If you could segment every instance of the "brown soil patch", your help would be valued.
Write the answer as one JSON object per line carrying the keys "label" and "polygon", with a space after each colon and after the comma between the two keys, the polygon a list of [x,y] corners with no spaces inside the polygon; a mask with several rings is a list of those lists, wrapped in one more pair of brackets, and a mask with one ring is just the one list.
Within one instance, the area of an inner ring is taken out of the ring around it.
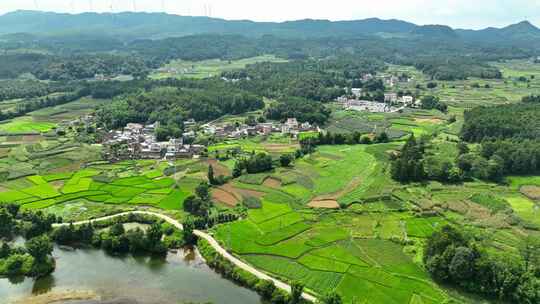
{"label": "brown soil patch", "polygon": [[27,143],[32,142],[38,142],[44,139],[44,137],[40,135],[24,135],[22,138],[23,141]]}
{"label": "brown soil patch", "polygon": [[270,153],[281,153],[281,152],[293,150],[298,148],[300,146],[297,144],[265,144],[264,147],[264,149],[268,151]]}
{"label": "brown soil patch", "polygon": [[11,150],[10,148],[0,148],[0,158],[5,157],[8,155]]}
{"label": "brown soil patch", "polygon": [[336,209],[337,209],[340,207],[338,202],[335,200],[313,200],[308,203],[309,208],[310,207],[315,208]]}
{"label": "brown soil patch", "polygon": [[[308,206],[316,208],[339,208],[339,204],[337,201],[337,199],[345,194],[350,192],[358,187],[361,183],[361,179],[357,177],[352,180],[346,187],[339,191],[330,194],[326,194],[318,196],[312,199],[308,204]],[[331,205],[333,207],[327,207]]]}
{"label": "brown soil patch", "polygon": [[234,207],[235,206],[239,203],[239,200],[232,194],[224,190],[219,188],[214,188],[216,189],[212,189],[212,199],[213,199],[226,205]]}
{"label": "brown soil patch", "polygon": [[420,123],[425,123],[440,124],[444,121],[443,120],[438,118],[415,118],[414,121]]}
{"label": "brown soil patch", "polygon": [[253,197],[260,198],[266,194],[263,192],[253,190],[237,188],[232,185],[232,184],[228,183],[220,187],[222,189],[234,195],[239,200],[241,200],[246,197]]}
{"label": "brown soil patch", "polygon": [[446,203],[447,208],[451,210],[452,211],[462,214],[466,214],[469,208],[469,206],[466,202],[460,201],[452,201]]}
{"label": "brown soil patch", "polygon": [[357,188],[360,184],[361,183],[361,179],[357,177],[356,177],[344,188],[342,190],[329,194],[327,194],[321,195],[313,199],[314,201],[321,200],[336,200],[340,197],[352,191]]}
{"label": "brown soil patch", "polygon": [[64,186],[65,182],[61,180],[57,180],[59,181],[55,181],[51,182],[52,186],[57,190],[61,189]]}
{"label": "brown soil patch", "polygon": [[281,187],[281,181],[277,179],[271,177],[264,179],[263,185],[271,188],[278,189]]}
{"label": "brown soil patch", "polygon": [[523,185],[520,189],[520,192],[529,198],[535,200],[540,200],[540,187],[536,186],[528,185],[524,186]]}
{"label": "brown soil patch", "polygon": [[82,162],[80,161],[76,161],[66,166],[55,168],[50,170],[50,173],[56,173],[71,172],[79,170],[81,166]]}
{"label": "brown soil patch", "polygon": [[219,163],[217,160],[213,159],[210,159],[206,160],[206,162],[207,164],[212,166],[214,171],[214,176],[221,176],[219,175],[227,176],[231,174],[230,170],[225,166]]}
{"label": "brown soil patch", "polygon": [[492,213],[489,209],[477,204],[473,202],[468,202],[468,209],[466,215],[468,217],[474,219],[485,220],[491,217],[492,217]]}

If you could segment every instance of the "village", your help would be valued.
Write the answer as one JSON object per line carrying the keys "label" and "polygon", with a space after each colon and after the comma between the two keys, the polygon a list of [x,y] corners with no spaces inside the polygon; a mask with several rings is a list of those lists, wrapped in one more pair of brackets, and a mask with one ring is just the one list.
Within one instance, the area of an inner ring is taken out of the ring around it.
{"label": "village", "polygon": [[256,136],[268,136],[272,134],[278,134],[292,138],[296,140],[301,132],[321,132],[320,128],[307,122],[301,123],[295,118],[290,118],[283,122],[266,122],[250,125],[243,123],[207,123],[200,126],[192,119],[185,121],[184,126],[185,131],[181,138],[173,138],[166,141],[158,141],[155,134],[160,125],[159,121],[146,125],[135,123],[129,123],[121,130],[110,130],[103,141],[105,156],[108,160],[136,159],[158,159],[173,160],[183,158],[197,158],[206,154],[206,146],[198,144],[190,144],[200,134],[211,137],[216,140],[231,140]]}

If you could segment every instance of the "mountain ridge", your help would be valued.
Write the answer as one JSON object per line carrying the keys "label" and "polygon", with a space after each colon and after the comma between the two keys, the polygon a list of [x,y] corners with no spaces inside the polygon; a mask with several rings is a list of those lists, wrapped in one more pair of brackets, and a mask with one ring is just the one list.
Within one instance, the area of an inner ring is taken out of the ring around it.
{"label": "mountain ridge", "polygon": [[133,39],[142,38],[156,38],[173,37],[200,34],[237,34],[247,36],[256,36],[273,35],[289,38],[313,38],[322,37],[375,35],[381,33],[398,34],[402,37],[421,37],[440,39],[454,39],[475,40],[489,42],[506,42],[510,40],[525,40],[535,38],[540,38],[540,29],[528,21],[523,21],[500,28],[490,27],[481,30],[463,29],[454,29],[446,25],[420,25],[397,19],[368,18],[364,19],[333,21],[322,19],[306,19],[278,22],[260,22],[248,20],[230,20],[200,16],[184,16],[165,13],[133,12],[103,13],[88,12],[76,14],[48,12],[25,10],[19,10],[0,15],[0,35],[22,33],[41,35],[63,35],[67,33],[96,33],[106,36],[120,36]]}

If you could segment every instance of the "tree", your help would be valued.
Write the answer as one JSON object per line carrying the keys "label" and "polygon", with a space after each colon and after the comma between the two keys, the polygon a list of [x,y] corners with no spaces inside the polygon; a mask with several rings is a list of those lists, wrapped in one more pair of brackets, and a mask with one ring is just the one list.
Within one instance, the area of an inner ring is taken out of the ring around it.
{"label": "tree", "polygon": [[328,293],[321,298],[320,301],[321,304],[342,304],[343,302],[341,296],[334,291],[329,293]]}
{"label": "tree", "polygon": [[123,224],[119,222],[114,224],[109,228],[109,234],[112,236],[119,236],[124,234],[125,233],[125,229]]}
{"label": "tree", "polygon": [[232,176],[235,178],[240,177],[244,168],[243,166],[243,162],[239,161],[236,161],[233,169]]}
{"label": "tree", "polygon": [[389,140],[388,134],[385,132],[380,132],[375,138],[375,142],[380,143],[387,143]]}
{"label": "tree", "polygon": [[283,154],[281,155],[280,156],[280,165],[283,167],[287,167],[291,164],[293,159],[292,155],[288,154]]}
{"label": "tree", "polygon": [[161,254],[166,252],[166,247],[162,244],[161,240],[163,235],[162,227],[159,223],[155,223],[150,226],[150,227],[146,232],[146,249],[151,252],[155,253],[159,253]]}
{"label": "tree", "polygon": [[3,259],[9,256],[11,252],[11,249],[8,243],[2,242],[1,246],[0,247],[0,259]]}
{"label": "tree", "polygon": [[264,299],[270,299],[276,287],[273,281],[267,280],[261,280],[256,286],[257,291],[259,292]]}
{"label": "tree", "polygon": [[294,281],[291,285],[291,294],[290,303],[292,304],[296,304],[301,303],[304,286],[303,284],[297,281]]}
{"label": "tree", "polygon": [[427,84],[427,88],[429,89],[433,89],[437,87],[437,83],[435,82],[430,82]]}
{"label": "tree", "polygon": [[194,228],[195,228],[193,220],[189,217],[183,224],[183,228],[182,233],[184,242],[188,245],[192,245],[196,244],[197,238],[195,234],[194,233]]}
{"label": "tree", "polygon": [[0,239],[3,238],[7,238],[7,239],[11,238],[12,234],[12,230],[14,226],[14,221],[12,215],[8,212],[6,208],[0,208]]}
{"label": "tree", "polygon": [[441,103],[439,98],[435,96],[429,95],[427,95],[422,98],[422,103],[421,107],[424,109],[436,109],[442,112],[446,112],[447,110],[447,105],[443,103]]}
{"label": "tree", "polygon": [[208,167],[208,172],[207,174],[208,180],[211,185],[215,185],[216,184],[216,180],[215,180],[213,167],[214,166],[210,165]]}
{"label": "tree", "polygon": [[423,156],[424,146],[423,139],[417,142],[414,136],[411,136],[400,151],[400,155],[391,163],[391,174],[394,179],[403,183],[410,182],[416,182],[424,180],[426,178],[426,174],[422,158]]}
{"label": "tree", "polygon": [[195,190],[196,194],[201,200],[205,201],[209,200],[210,196],[209,187],[207,183],[203,182],[197,186]]}
{"label": "tree", "polygon": [[48,256],[52,253],[53,249],[53,245],[48,236],[43,235],[43,236],[34,237],[25,243],[26,249],[30,255],[34,258],[36,262],[42,262],[46,260]]}
{"label": "tree", "polygon": [[477,256],[474,251],[467,247],[457,247],[449,266],[449,271],[451,275],[455,281],[460,281],[465,282],[471,279],[474,274],[475,268],[474,266]]}

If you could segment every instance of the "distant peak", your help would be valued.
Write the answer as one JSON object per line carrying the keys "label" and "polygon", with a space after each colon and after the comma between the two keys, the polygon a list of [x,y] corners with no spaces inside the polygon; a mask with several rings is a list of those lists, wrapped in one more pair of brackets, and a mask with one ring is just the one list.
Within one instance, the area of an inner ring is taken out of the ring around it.
{"label": "distant peak", "polygon": [[540,29],[534,25],[530,22],[526,20],[525,20],[518,23],[507,26],[506,29],[512,29],[510,28],[519,29],[526,29],[531,30],[540,31]]}

